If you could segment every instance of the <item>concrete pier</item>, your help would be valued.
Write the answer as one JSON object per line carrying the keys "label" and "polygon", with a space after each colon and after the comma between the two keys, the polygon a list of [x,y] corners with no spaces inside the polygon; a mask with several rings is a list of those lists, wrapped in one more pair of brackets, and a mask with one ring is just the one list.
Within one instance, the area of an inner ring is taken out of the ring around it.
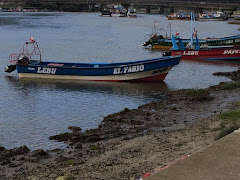
{"label": "concrete pier", "polygon": [[240,130],[239,130],[215,142],[202,150],[202,151],[192,155],[171,165],[167,168],[160,171],[146,179],[147,180],[162,180],[160,179],[169,180],[239,180],[240,178],[240,134]]}

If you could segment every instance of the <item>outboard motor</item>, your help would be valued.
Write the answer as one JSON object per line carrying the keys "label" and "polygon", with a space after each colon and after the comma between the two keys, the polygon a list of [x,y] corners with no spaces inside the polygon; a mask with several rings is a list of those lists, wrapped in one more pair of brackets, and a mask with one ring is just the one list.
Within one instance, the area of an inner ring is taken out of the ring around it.
{"label": "outboard motor", "polygon": [[[5,66],[5,72],[11,73],[12,72],[15,70],[16,70],[16,64],[12,64],[12,65]],[[28,57],[26,56],[25,56],[19,60],[18,61],[17,63],[20,64],[28,64],[30,61]]]}
{"label": "outboard motor", "polygon": [[11,73],[12,72],[15,70],[16,70],[16,65],[7,65],[9,66],[5,66],[5,72]]}
{"label": "outboard motor", "polygon": [[161,34],[160,36],[159,34],[158,39],[164,39],[164,38]]}
{"label": "outboard motor", "polygon": [[19,64],[28,64],[30,61],[28,57],[26,56],[25,56],[19,60],[18,61]]}
{"label": "outboard motor", "polygon": [[151,42],[149,39],[149,41],[145,41],[143,44],[143,46],[147,46],[152,43]]}
{"label": "outboard motor", "polygon": [[163,55],[164,56],[171,56],[171,51],[166,51],[168,52],[164,52]]}

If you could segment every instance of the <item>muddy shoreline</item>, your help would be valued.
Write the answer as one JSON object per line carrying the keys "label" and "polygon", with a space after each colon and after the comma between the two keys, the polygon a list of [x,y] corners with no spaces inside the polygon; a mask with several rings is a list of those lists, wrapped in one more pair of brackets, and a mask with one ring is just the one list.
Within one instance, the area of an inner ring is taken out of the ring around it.
{"label": "muddy shoreline", "polygon": [[[216,136],[219,134],[220,121],[218,115],[224,112],[236,110],[240,110],[240,99],[239,86],[232,88],[224,88],[227,83],[220,83],[219,85],[210,87],[205,90],[208,94],[199,99],[195,99],[190,95],[189,90],[169,91],[166,96],[166,100],[162,101],[155,101],[138,107],[138,109],[129,109],[125,108],[123,111],[105,117],[97,129],[92,129],[85,132],[82,132],[80,127],[69,127],[69,132],[49,137],[52,140],[64,142],[68,144],[68,148],[64,149],[56,149],[47,151],[37,150],[32,152],[25,146],[8,150],[0,146],[0,179],[32,179],[37,180],[43,179],[54,180],[61,176],[64,176],[70,179],[82,179],[87,180],[100,179],[104,180],[117,179],[137,179],[145,174],[170,164],[174,161],[180,158],[196,152],[215,141]],[[223,75],[232,79],[234,83],[240,84],[240,69],[239,71],[228,73],[215,73],[215,75]]]}

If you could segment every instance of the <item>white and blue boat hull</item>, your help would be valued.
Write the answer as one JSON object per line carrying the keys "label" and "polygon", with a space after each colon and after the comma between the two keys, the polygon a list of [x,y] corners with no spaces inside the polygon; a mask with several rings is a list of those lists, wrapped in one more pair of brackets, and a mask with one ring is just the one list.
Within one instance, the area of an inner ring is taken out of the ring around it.
{"label": "white and blue boat hull", "polygon": [[172,67],[178,64],[180,60],[180,56],[170,56],[168,57],[164,57],[153,59],[139,61],[119,63],[74,63],[52,62],[31,62],[27,64],[22,64],[20,63],[16,64],[17,72],[19,73],[19,77],[22,78],[28,77],[29,78],[40,78],[63,79],[81,80],[100,81],[160,81],[164,80],[164,79]]}

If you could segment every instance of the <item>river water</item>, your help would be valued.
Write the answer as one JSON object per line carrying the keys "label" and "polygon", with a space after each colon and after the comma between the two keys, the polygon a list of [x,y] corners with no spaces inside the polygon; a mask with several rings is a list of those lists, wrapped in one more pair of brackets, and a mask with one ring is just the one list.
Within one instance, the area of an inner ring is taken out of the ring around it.
{"label": "river water", "polygon": [[[211,73],[222,71],[232,71],[238,68],[240,63],[183,61],[171,70],[164,82],[150,83],[80,82],[48,80],[19,79],[16,72],[9,74],[4,73],[4,66],[8,64],[8,54],[21,52],[23,43],[33,36],[39,44],[42,53],[43,61],[82,62],[116,62],[148,59],[161,56],[163,52],[153,51],[149,48],[145,48],[141,45],[151,35],[153,23],[157,24],[159,28],[165,28],[171,23],[172,33],[179,32],[182,37],[190,37],[190,21],[166,21],[163,16],[139,14],[138,18],[101,17],[99,13],[0,13],[0,31],[1,37],[0,48],[0,146],[11,148],[26,145],[32,150],[39,148],[50,149],[66,146],[64,144],[48,140],[49,136],[68,131],[67,126],[80,126],[84,130],[97,127],[106,115],[121,111],[125,108],[135,108],[150,101],[162,99],[168,89],[197,88],[205,88],[223,81],[230,81],[224,77],[215,77]],[[223,21],[215,22],[196,22],[199,37],[218,37],[238,34],[238,26],[230,25]]]}

